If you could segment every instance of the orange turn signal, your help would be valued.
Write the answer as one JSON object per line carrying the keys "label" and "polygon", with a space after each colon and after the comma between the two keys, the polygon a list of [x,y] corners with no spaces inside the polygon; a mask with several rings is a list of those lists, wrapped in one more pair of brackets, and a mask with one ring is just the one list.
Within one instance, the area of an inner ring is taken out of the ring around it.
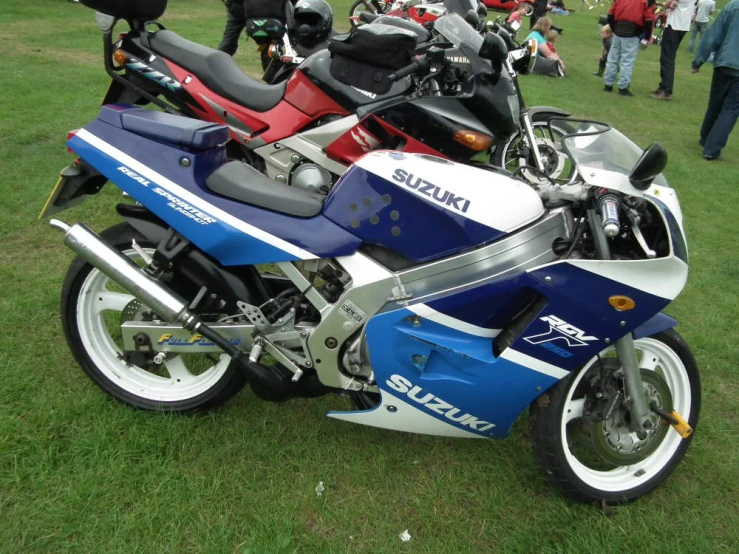
{"label": "orange turn signal", "polygon": [[486,150],[492,145],[492,138],[484,134],[475,131],[467,130],[458,130],[453,136],[453,140],[461,144],[474,151],[478,152]]}
{"label": "orange turn signal", "polygon": [[610,297],[609,298],[609,303],[612,307],[618,311],[626,311],[631,310],[635,308],[635,301],[627,296],[619,295],[615,295]]}
{"label": "orange turn signal", "polygon": [[120,66],[123,66],[127,60],[127,56],[123,51],[119,49],[114,52],[113,57],[114,61]]}

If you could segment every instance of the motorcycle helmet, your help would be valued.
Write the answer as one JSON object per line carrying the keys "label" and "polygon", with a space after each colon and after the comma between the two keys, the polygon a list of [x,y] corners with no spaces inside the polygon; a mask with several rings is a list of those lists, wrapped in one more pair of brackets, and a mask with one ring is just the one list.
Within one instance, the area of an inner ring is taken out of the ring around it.
{"label": "motorcycle helmet", "polygon": [[328,38],[331,32],[333,21],[333,16],[331,8],[325,0],[298,0],[294,7],[293,16],[293,29],[298,43],[308,46],[313,45]]}

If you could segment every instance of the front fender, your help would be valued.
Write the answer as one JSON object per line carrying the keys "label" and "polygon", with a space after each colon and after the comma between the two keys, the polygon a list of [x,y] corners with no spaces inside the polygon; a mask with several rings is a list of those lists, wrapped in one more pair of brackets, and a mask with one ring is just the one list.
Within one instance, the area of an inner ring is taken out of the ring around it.
{"label": "front fender", "polygon": [[659,312],[641,325],[634,329],[632,333],[635,339],[647,337],[675,327],[679,321],[663,313]]}
{"label": "front fender", "polygon": [[566,117],[572,114],[566,112],[555,107],[547,106],[536,106],[526,109],[525,111],[530,117],[532,121],[539,119],[549,119],[549,117],[545,118],[541,116],[555,116]]}

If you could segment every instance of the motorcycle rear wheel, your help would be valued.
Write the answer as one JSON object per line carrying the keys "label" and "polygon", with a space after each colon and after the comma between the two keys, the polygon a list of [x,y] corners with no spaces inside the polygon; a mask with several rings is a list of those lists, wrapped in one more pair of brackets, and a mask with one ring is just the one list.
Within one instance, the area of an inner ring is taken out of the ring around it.
{"label": "motorcycle rear wheel", "polygon": [[[601,502],[617,504],[633,501],[655,489],[672,473],[683,457],[692,440],[692,433],[686,440],[660,420],[655,430],[642,439],[628,429],[629,414],[625,407],[619,406],[611,418],[591,424],[583,418],[587,378],[598,364],[597,356],[576,372],[561,381],[531,404],[529,426],[535,456],[550,481],[567,496],[583,502]],[[652,336],[634,340],[648,402],[655,401],[666,411],[676,410],[695,430],[698,421],[701,399],[699,371],[691,352],[682,337],[672,329]],[[604,359],[616,357],[611,347],[600,354]]]}
{"label": "motorcycle rear wheel", "polygon": [[[239,391],[246,382],[243,374],[230,364],[229,355],[212,356],[205,354],[167,354],[162,364],[138,362],[144,367],[124,361],[120,328],[122,320],[148,319],[152,317],[150,310],[99,270],[80,258],[76,258],[69,268],[62,291],[61,312],[63,328],[70,348],[76,360],[88,376],[104,391],[118,401],[140,409],[170,412],[184,412],[214,407],[226,401]],[[142,258],[131,246],[133,239],[150,255],[156,246],[124,222],[106,230],[100,235],[109,244],[140,264]]]}

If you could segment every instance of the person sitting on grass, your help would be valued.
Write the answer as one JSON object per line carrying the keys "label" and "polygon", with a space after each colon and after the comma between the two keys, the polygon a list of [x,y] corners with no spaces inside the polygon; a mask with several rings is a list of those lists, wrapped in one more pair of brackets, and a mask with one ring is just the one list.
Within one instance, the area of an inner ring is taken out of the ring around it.
{"label": "person sitting on grass", "polygon": [[559,34],[555,29],[551,29],[547,32],[546,37],[547,40],[546,45],[550,51],[556,54],[556,49],[555,44],[559,36]]}
{"label": "person sitting on grass", "polygon": [[[532,39],[536,40],[538,47],[538,57],[547,61],[540,64],[543,60],[537,59],[537,62],[532,72],[540,74],[557,75],[558,73],[557,68],[561,70],[562,76],[566,70],[565,63],[558,54],[550,49],[545,38],[552,28],[552,22],[549,17],[545,16],[538,19],[527,39]],[[540,66],[538,70],[536,66]]]}

